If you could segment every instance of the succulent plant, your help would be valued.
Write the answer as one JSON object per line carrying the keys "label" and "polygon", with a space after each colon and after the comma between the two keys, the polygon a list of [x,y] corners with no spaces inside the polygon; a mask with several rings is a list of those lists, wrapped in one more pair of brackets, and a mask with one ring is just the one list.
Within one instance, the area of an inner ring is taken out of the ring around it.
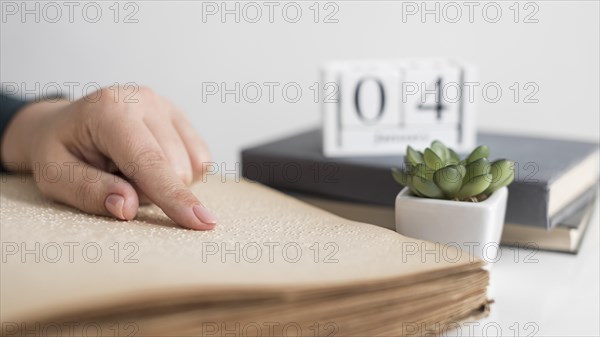
{"label": "succulent plant", "polygon": [[485,200],[495,191],[510,184],[514,179],[514,161],[503,159],[490,162],[488,158],[490,151],[488,147],[484,145],[476,147],[466,158],[461,160],[457,153],[439,141],[433,141],[430,147],[421,152],[415,150],[408,145],[405,158],[405,170],[392,169],[393,178],[401,185],[409,187],[413,194],[421,197],[475,202]]}

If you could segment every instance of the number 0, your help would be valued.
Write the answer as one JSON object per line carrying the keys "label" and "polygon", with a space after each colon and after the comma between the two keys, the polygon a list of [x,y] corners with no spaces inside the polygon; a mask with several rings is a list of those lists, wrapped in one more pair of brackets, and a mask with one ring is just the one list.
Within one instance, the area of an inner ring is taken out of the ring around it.
{"label": "number 0", "polygon": [[[358,83],[355,91],[354,98],[355,108],[358,115],[363,121],[368,122],[375,122],[382,117],[385,106],[385,98],[384,89],[382,83],[376,79],[373,78],[369,79],[361,79]],[[375,81],[378,87],[380,95],[380,105],[379,110],[377,114],[373,119],[369,120],[367,119],[361,110],[359,94],[362,86],[368,80]]]}

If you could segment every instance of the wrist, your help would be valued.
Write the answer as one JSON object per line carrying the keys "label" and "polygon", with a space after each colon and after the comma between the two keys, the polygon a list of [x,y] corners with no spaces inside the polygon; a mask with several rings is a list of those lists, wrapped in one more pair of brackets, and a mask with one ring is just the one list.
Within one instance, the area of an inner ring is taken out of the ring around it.
{"label": "wrist", "polygon": [[59,101],[41,101],[28,104],[19,110],[7,126],[1,140],[2,165],[9,171],[30,171],[32,167],[31,156],[31,150],[35,141],[40,134],[47,117],[60,108],[68,104],[68,101],[61,100]]}

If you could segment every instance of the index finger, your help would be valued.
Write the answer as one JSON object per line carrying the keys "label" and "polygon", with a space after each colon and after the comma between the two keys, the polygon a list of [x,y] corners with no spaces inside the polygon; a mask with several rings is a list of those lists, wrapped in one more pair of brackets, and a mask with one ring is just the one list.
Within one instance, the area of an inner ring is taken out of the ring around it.
{"label": "index finger", "polygon": [[132,120],[125,120],[112,130],[110,135],[105,139],[105,152],[121,169],[132,164],[136,166],[135,179],[135,184],[145,193],[147,197],[159,207],[174,221],[179,225],[193,229],[206,230],[214,228],[217,219],[191,192],[173,170],[169,164],[160,146],[151,132],[142,121]]}

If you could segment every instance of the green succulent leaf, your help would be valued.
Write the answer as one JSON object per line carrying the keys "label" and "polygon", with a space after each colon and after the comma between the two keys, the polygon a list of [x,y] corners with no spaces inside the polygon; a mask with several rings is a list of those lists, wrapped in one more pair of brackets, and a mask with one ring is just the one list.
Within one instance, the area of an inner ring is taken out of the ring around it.
{"label": "green succulent leaf", "polygon": [[411,193],[417,196],[422,197],[424,196],[416,190],[413,185],[413,177],[409,175],[407,175],[407,179],[405,187],[407,187],[410,189]]}
{"label": "green succulent leaf", "polygon": [[462,176],[459,167],[455,165],[450,165],[439,170],[434,173],[433,180],[435,183],[443,192],[448,198],[453,198],[461,188],[462,184]]}
{"label": "green succulent leaf", "polygon": [[449,148],[448,147],[449,155],[448,164],[453,164],[455,165],[460,163],[460,158],[458,154],[453,150]]}
{"label": "green succulent leaf", "polygon": [[396,168],[392,168],[392,175],[395,181],[401,185],[403,186],[407,186],[409,175],[404,172]]}
{"label": "green succulent leaf", "polygon": [[433,180],[433,175],[435,171],[428,167],[427,165],[423,164],[418,164],[414,166],[413,166],[409,172],[408,172],[411,176],[415,177],[419,177],[423,179],[429,180]]}
{"label": "green succulent leaf", "polygon": [[490,172],[491,165],[486,158],[481,158],[469,164],[465,167],[466,169],[466,174],[464,180],[465,184],[475,177],[485,174],[491,173]]}
{"label": "green succulent leaf", "polygon": [[467,170],[466,171],[466,166],[462,165],[463,164],[460,164],[456,165],[456,166],[459,171],[461,175],[461,178],[464,178],[466,174]]}
{"label": "green succulent leaf", "polygon": [[471,153],[466,159],[467,163],[471,163],[476,161],[482,158],[487,158],[489,155],[489,148],[485,145],[481,145],[474,149]]}
{"label": "green succulent leaf", "polygon": [[499,182],[491,183],[490,185],[483,193],[489,196],[490,195],[501,188],[505,186],[508,186],[514,179],[514,173],[513,173],[506,177],[505,176],[505,180]]}
{"label": "green succulent leaf", "polygon": [[414,187],[410,187],[410,189],[411,193],[415,195],[416,196],[421,197],[425,197],[425,196],[418,192]]}
{"label": "green succulent leaf", "polygon": [[465,183],[457,194],[456,197],[461,200],[469,197],[476,196],[484,192],[489,186],[492,178],[491,174],[485,174],[473,178],[469,181]]}
{"label": "green succulent leaf", "polygon": [[422,179],[418,177],[413,177],[412,182],[413,187],[422,195],[431,198],[444,198],[444,193],[433,181],[429,180]]}
{"label": "green succulent leaf", "polygon": [[410,187],[410,189],[411,193],[419,197],[426,197],[424,196],[420,193],[413,187]]}
{"label": "green succulent leaf", "polygon": [[435,170],[439,169],[443,167],[443,161],[434,151],[429,148],[426,148],[424,152],[424,160],[426,165],[430,168]]}
{"label": "green succulent leaf", "polygon": [[444,164],[449,161],[450,156],[449,149],[441,142],[437,140],[434,140],[431,145],[431,150],[436,153],[443,163]]}
{"label": "green succulent leaf", "polygon": [[514,179],[514,162],[506,159],[502,159],[494,162],[491,167],[490,174],[492,174],[492,180],[489,187],[483,192],[488,195],[505,186],[509,185]]}
{"label": "green succulent leaf", "polygon": [[506,179],[503,179],[512,173],[514,177],[514,162],[509,160],[503,159],[494,161],[491,165],[489,173],[493,175],[493,182],[498,181],[502,181]]}
{"label": "green succulent leaf", "polygon": [[406,153],[405,162],[408,164],[415,165],[420,163],[424,163],[423,157],[422,153],[413,149],[412,147],[408,146],[407,149]]}

